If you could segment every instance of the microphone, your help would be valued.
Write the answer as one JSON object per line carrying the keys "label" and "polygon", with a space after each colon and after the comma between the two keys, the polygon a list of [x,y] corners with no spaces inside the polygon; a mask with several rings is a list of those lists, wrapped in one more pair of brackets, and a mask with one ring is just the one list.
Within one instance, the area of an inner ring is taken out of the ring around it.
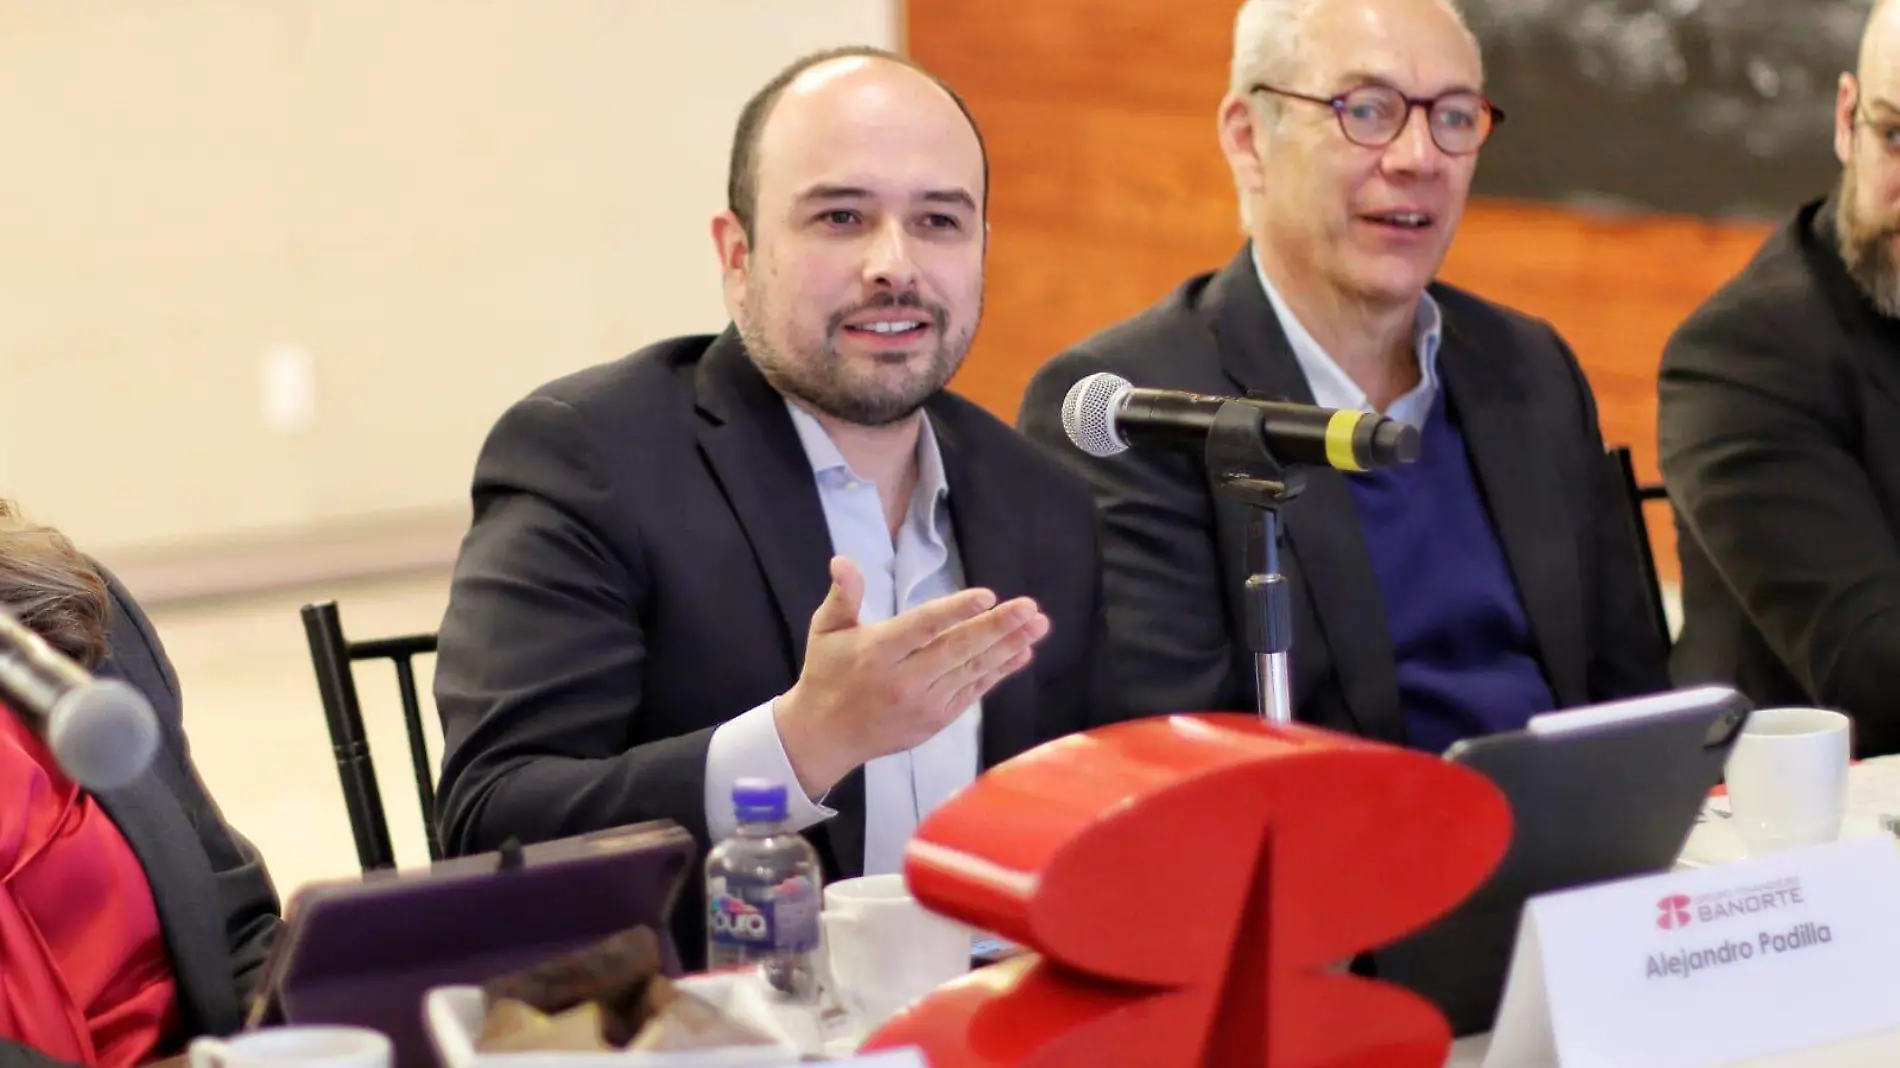
{"label": "microphone", "polygon": [[1113,373],[1099,372],[1078,380],[1063,399],[1062,422],[1069,439],[1081,450],[1098,458],[1120,453],[1135,443],[1201,444],[1205,441],[1219,411],[1228,404],[1241,403],[1259,412],[1259,430],[1269,451],[1280,463],[1326,466],[1349,472],[1361,472],[1413,462],[1420,453],[1420,435],[1414,426],[1371,413],[1241,397],[1210,396],[1170,390],[1137,388]]}
{"label": "microphone", "polygon": [[150,766],[158,747],[158,725],[152,707],[139,690],[118,679],[97,679],[8,612],[0,609],[0,700],[39,728],[61,769],[75,782],[92,791],[116,789],[130,784]]}

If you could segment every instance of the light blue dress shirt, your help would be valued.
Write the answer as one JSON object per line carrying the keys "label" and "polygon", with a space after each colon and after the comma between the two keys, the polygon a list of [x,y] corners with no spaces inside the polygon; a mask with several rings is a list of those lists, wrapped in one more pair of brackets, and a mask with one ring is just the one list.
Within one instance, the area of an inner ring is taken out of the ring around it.
{"label": "light blue dress shirt", "polygon": [[1438,392],[1437,358],[1442,336],[1442,311],[1429,292],[1422,293],[1414,324],[1414,337],[1421,374],[1420,384],[1393,401],[1385,412],[1375,411],[1366,395],[1324,349],[1288,307],[1265,272],[1256,249],[1253,258],[1258,278],[1288,339],[1297,362],[1314,395],[1314,402],[1318,407],[1373,412],[1422,429]]}
{"label": "light blue dress shirt", "polygon": [[[816,482],[834,553],[852,559],[866,579],[859,624],[875,623],[964,588],[965,579],[950,520],[948,489],[938,444],[928,416],[924,417],[916,448],[918,479],[906,514],[893,540],[876,485],[853,471],[817,419],[789,400],[787,406]],[[865,874],[901,872],[903,853],[919,821],[955,792],[973,781],[979,768],[981,705],[978,701],[934,737],[910,750],[874,759],[865,766]],[[731,833],[735,825],[730,798],[733,782],[742,777],[764,777],[788,784],[788,823],[802,830],[836,813],[802,794],[776,728],[772,702],[767,702],[716,728],[708,746],[705,800],[709,832],[715,841]]]}

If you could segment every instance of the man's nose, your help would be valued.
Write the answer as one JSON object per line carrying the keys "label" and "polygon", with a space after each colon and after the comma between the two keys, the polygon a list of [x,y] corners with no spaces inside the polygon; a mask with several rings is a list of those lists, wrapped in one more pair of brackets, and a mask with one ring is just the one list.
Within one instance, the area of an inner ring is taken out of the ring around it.
{"label": "man's nose", "polygon": [[879,225],[873,233],[866,254],[864,268],[865,279],[872,287],[907,291],[915,285],[917,273],[911,237],[905,230],[901,220],[893,218]]}
{"label": "man's nose", "polygon": [[1407,114],[1404,125],[1386,150],[1386,163],[1393,169],[1406,173],[1433,175],[1443,168],[1447,156],[1432,138],[1430,111],[1425,105],[1413,105]]}

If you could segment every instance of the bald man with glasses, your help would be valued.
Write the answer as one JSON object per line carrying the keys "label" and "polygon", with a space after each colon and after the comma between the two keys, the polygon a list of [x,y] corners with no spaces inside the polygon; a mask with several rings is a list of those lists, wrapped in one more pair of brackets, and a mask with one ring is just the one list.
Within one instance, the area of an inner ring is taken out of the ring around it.
{"label": "bald man with glasses", "polygon": [[1245,624],[1242,583],[1249,571],[1247,506],[1212,487],[1199,449],[1140,446],[1104,459],[1084,455],[1065,438],[1059,411],[1070,386],[1090,373],[1111,372],[1139,386],[1220,395],[1255,393],[1294,402],[1378,413],[1419,427],[1423,449],[1415,464],[1373,473],[1310,470],[1302,494],[1284,507],[1280,567],[1292,584],[1291,707],[1297,720],[1437,753],[1463,738],[1520,727],[1537,712],[1654,692],[1668,686],[1662,653],[1649,620],[1634,542],[1606,462],[1591,390],[1571,351],[1549,325],[1434,280],[1457,228],[1480,150],[1504,116],[1485,96],[1479,48],[1455,9],[1439,0],[1249,0],[1237,15],[1230,91],[1219,108],[1219,144],[1233,171],[1246,243],[1222,270],[1190,279],[1152,309],[1083,341],[1039,370],[1020,410],[1021,428],[1088,479],[1103,513],[1112,692],[1120,717],[1257,707],[1255,659]]}

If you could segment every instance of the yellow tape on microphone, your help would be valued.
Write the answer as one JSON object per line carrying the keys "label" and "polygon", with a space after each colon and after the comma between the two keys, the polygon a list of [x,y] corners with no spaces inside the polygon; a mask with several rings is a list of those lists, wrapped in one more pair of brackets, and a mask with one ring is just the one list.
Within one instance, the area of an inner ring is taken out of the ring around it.
{"label": "yellow tape on microphone", "polygon": [[1325,430],[1325,448],[1328,463],[1334,468],[1348,472],[1360,472],[1366,470],[1357,461],[1354,445],[1354,438],[1363,414],[1356,411],[1338,410],[1330,417]]}

